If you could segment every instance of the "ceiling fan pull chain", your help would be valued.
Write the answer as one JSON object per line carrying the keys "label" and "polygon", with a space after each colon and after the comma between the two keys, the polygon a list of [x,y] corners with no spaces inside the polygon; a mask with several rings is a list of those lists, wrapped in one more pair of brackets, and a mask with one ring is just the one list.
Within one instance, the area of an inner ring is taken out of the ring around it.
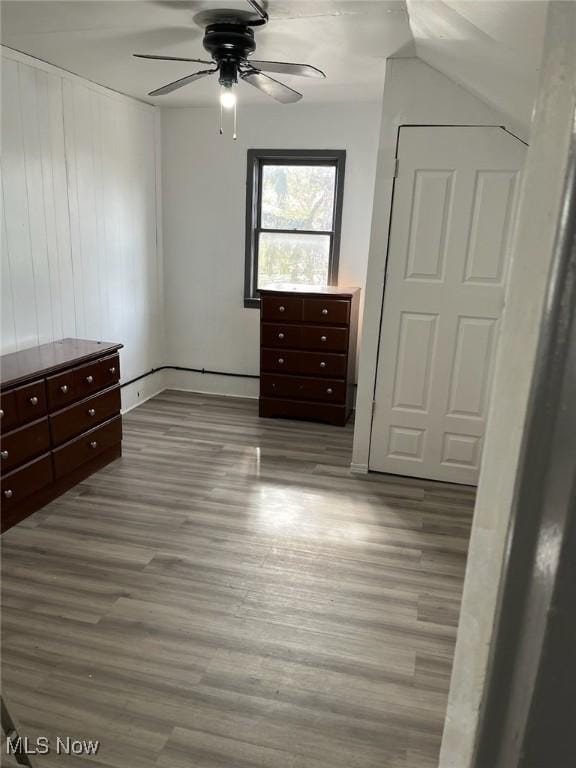
{"label": "ceiling fan pull chain", "polygon": [[220,105],[220,124],[219,131],[220,135],[223,135],[223,107],[221,102]]}
{"label": "ceiling fan pull chain", "polygon": [[233,140],[236,141],[237,139],[237,104],[235,101],[234,105],[233,116]]}

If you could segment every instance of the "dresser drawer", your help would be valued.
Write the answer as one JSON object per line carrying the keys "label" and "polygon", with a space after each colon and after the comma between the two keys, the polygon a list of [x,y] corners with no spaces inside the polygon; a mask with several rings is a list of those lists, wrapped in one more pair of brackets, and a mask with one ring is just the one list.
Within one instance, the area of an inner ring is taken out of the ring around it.
{"label": "dresser drawer", "polygon": [[16,418],[15,426],[23,424],[38,419],[47,413],[47,405],[45,381],[43,379],[33,383],[19,387],[13,390]]}
{"label": "dresser drawer", "polygon": [[1,439],[1,454],[0,466],[2,473],[8,472],[20,465],[30,461],[37,456],[47,452],[50,448],[50,440],[47,417],[7,433],[3,433]]}
{"label": "dresser drawer", "polygon": [[288,373],[301,373],[301,366],[300,361],[303,353],[297,350],[289,351],[274,349],[261,349],[261,371]]}
{"label": "dresser drawer", "polygon": [[282,322],[286,321],[293,322],[302,320],[302,306],[303,302],[301,298],[289,297],[263,296],[261,300],[261,312],[262,320],[267,321],[278,321]]}
{"label": "dresser drawer", "polygon": [[296,349],[302,347],[302,326],[296,325],[288,325],[263,323],[261,327],[261,345],[265,347],[280,348],[289,348]]}
{"label": "dresser drawer", "polygon": [[350,318],[350,304],[349,300],[335,299],[304,298],[303,303],[303,320],[306,322],[316,323],[339,324],[348,325]]}
{"label": "dresser drawer", "polygon": [[75,394],[75,399],[79,398],[83,398],[92,393],[97,391],[105,386],[101,380],[100,365],[100,361],[96,361],[77,368],[72,371],[73,379],[73,386]]}
{"label": "dresser drawer", "polygon": [[310,400],[337,403],[344,403],[346,399],[346,387],[345,382],[338,380],[310,378],[284,375],[262,374],[260,384],[260,392],[262,396]]}
{"label": "dresser drawer", "polygon": [[69,442],[53,451],[54,469],[56,479],[63,477],[82,465],[120,442],[122,437],[121,417],[119,416]]}
{"label": "dresser drawer", "polygon": [[59,445],[111,418],[120,412],[121,403],[119,386],[115,387],[95,395],[56,413],[50,416],[50,429],[54,445]]}
{"label": "dresser drawer", "polygon": [[313,403],[302,401],[286,399],[261,397],[259,403],[259,413],[261,417],[299,419],[318,421],[340,426],[345,426],[348,417],[346,405],[336,405],[325,403]]}
{"label": "dresser drawer", "polygon": [[100,376],[104,386],[108,387],[119,382],[120,376],[120,361],[118,353],[111,356],[100,360]]}
{"label": "dresser drawer", "polygon": [[326,377],[341,378],[345,378],[347,371],[347,355],[304,352],[300,354],[300,369],[301,373],[309,375]]}
{"label": "dresser drawer", "polygon": [[76,395],[76,398],[82,398],[99,390],[109,387],[118,381],[120,376],[119,365],[119,356],[115,355],[110,357],[102,359],[74,369],[73,374],[73,384]]}
{"label": "dresser drawer", "polygon": [[13,389],[2,393],[0,397],[0,428],[4,431],[13,427],[18,423],[15,395]]}
{"label": "dresser drawer", "polygon": [[302,348],[309,350],[323,350],[339,352],[346,352],[348,344],[348,328],[329,327],[303,326],[301,328]]}
{"label": "dresser drawer", "polygon": [[76,400],[79,396],[76,391],[74,368],[63,373],[53,376],[47,378],[47,386],[48,406],[51,411],[56,410]]}
{"label": "dresser drawer", "polygon": [[274,372],[338,378],[345,378],[347,370],[347,356],[339,354],[307,352],[292,350],[284,350],[262,349],[261,354],[261,369],[265,372]]}
{"label": "dresser drawer", "polygon": [[10,473],[3,476],[1,481],[2,493],[2,509],[3,513],[9,512],[22,500],[36,492],[50,485],[53,479],[53,474],[51,456],[48,454]]}

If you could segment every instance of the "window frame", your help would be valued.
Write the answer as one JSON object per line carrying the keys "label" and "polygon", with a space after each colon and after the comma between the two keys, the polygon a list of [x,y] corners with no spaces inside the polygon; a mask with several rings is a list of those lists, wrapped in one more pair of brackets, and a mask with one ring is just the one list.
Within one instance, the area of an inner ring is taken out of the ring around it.
{"label": "window frame", "polygon": [[[299,150],[249,149],[247,155],[246,208],[245,231],[245,261],[244,306],[250,308],[260,308],[260,300],[257,286],[258,272],[258,245],[260,232],[276,232],[289,234],[293,233],[330,236],[330,242],[327,286],[336,286],[338,282],[338,273],[346,156],[346,150]],[[265,165],[327,165],[335,168],[334,204],[331,230],[290,230],[261,228],[262,169]]]}

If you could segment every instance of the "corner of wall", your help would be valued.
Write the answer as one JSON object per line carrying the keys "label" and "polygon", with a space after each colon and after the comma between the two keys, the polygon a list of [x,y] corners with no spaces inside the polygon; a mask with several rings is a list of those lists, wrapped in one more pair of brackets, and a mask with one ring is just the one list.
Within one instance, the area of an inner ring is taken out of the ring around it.
{"label": "corner of wall", "polygon": [[164,371],[158,371],[150,375],[133,383],[124,386],[121,393],[122,407],[122,413],[125,414],[137,407],[166,389],[166,376]]}

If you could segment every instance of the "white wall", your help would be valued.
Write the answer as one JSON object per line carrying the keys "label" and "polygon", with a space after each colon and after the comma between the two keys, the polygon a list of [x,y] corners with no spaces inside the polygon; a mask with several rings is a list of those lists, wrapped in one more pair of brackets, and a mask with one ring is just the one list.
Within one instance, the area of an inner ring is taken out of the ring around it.
{"label": "white wall", "polygon": [[456,125],[505,125],[503,116],[445,76],[416,58],[388,59],[386,69],[376,175],[363,324],[360,348],[353,457],[351,466],[358,471],[368,471],[371,423],[383,293],[397,136],[401,124]]}
{"label": "white wall", "polygon": [[[576,4],[556,1],[550,4],[547,39],[539,94],[521,191],[516,236],[512,252],[511,270],[502,324],[474,518],[440,763],[441,768],[469,768],[474,750],[497,605],[499,584],[508,545],[507,536],[522,445],[528,402],[557,227],[562,215],[563,194],[576,104]],[[555,535],[551,530],[547,543],[549,559],[555,558]],[[546,566],[542,564],[543,581],[547,581]],[[521,734],[522,723],[512,726]]]}
{"label": "white wall", "polygon": [[[161,364],[163,333],[163,283],[161,249],[157,246],[159,201],[156,194],[159,172],[159,131],[157,110],[36,60],[2,48],[2,323],[2,354],[69,336],[124,343],[121,355],[122,377],[125,381]],[[129,407],[159,387],[150,378],[123,391],[123,407]]]}
{"label": "white wall", "polygon": [[[162,111],[162,137],[164,244],[166,263],[167,325],[167,359],[175,365],[254,374],[259,372],[259,311],[243,307],[244,271],[244,227],[247,148],[343,149],[347,151],[339,279],[340,284],[364,287],[368,254],[380,113],[380,103],[341,104],[240,105],[238,111],[238,141],[233,142],[229,130],[224,137],[218,134],[218,110],[214,108],[166,109]],[[257,381],[211,377],[191,374],[168,373],[169,386],[256,396],[258,388]]]}

